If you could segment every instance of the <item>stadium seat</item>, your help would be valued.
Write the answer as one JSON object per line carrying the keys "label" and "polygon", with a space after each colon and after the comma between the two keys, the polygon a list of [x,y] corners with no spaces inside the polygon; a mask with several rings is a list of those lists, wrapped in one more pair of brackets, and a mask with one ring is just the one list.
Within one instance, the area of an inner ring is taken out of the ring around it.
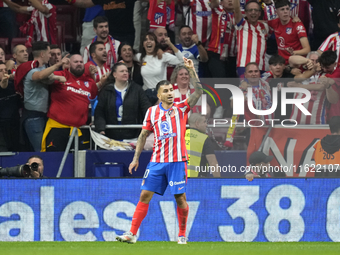
{"label": "stadium seat", "polygon": [[8,44],[8,38],[0,38],[0,45],[4,50],[6,55],[5,58],[6,60],[10,58],[12,56],[9,56],[8,51],[9,53]]}
{"label": "stadium seat", "polygon": [[57,43],[60,48],[62,52],[64,52],[66,51],[65,44],[65,22],[63,21],[58,21],[56,22],[57,32]]}
{"label": "stadium seat", "polygon": [[20,37],[16,38],[13,38],[11,43],[11,47],[10,50],[12,51],[15,46],[19,44],[24,44],[25,46],[26,38],[27,37]]}
{"label": "stadium seat", "polygon": [[65,23],[65,38],[64,43],[72,43],[77,42],[78,36],[78,34],[80,30],[81,23],[79,17],[79,12],[78,8],[75,7],[70,5],[58,5],[57,8],[57,19],[58,23],[60,21]]}

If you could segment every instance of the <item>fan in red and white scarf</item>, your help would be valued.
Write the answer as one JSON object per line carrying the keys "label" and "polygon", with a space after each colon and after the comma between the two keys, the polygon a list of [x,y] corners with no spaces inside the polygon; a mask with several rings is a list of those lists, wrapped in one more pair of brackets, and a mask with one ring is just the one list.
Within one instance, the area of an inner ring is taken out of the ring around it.
{"label": "fan in red and white scarf", "polygon": [[[120,43],[120,41],[116,40],[110,35],[108,35],[106,41],[105,39],[104,45],[106,49],[107,53],[107,57],[106,66],[112,69],[113,65],[117,62],[118,57],[117,54]],[[85,47],[83,60],[85,64],[86,63],[90,61],[90,56],[89,49],[91,44],[97,41],[97,35],[86,48]]]}
{"label": "fan in red and white scarf", "polygon": [[26,7],[27,11],[32,12],[31,17],[24,25],[20,27],[20,31],[27,36],[27,40],[25,44],[26,47],[30,47],[35,34],[36,38],[36,41],[46,41],[52,44],[57,44],[57,39],[56,16],[56,7],[48,2],[48,0],[30,0],[32,6]]}

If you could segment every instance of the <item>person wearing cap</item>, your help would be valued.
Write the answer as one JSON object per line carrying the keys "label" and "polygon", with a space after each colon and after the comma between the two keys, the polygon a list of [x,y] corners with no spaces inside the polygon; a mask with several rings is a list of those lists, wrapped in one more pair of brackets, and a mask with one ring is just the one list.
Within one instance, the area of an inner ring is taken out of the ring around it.
{"label": "person wearing cap", "polygon": [[273,158],[273,156],[269,156],[260,151],[256,151],[250,155],[249,160],[250,165],[245,174],[245,177],[248,181],[252,181],[255,177],[271,177],[267,171],[269,170],[270,163]]}

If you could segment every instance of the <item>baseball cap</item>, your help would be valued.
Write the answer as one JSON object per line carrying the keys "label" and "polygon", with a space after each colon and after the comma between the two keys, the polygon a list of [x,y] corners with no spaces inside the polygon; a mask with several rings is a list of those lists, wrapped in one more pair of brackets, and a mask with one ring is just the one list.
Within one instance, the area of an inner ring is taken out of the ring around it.
{"label": "baseball cap", "polygon": [[266,162],[266,163],[270,162],[273,158],[273,156],[268,156],[262,152],[261,151],[257,151],[253,153],[252,153],[249,158],[249,163],[254,165],[255,164],[261,163],[262,162]]}

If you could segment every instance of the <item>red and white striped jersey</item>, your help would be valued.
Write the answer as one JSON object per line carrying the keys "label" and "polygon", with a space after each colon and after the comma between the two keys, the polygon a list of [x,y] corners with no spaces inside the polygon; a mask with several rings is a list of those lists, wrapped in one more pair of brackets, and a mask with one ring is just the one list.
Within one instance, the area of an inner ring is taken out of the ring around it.
{"label": "red and white striped jersey", "polygon": [[[191,84],[190,83],[190,88],[187,92],[186,94],[181,94],[178,88],[178,86],[176,82],[174,85],[173,83],[174,97],[174,103],[179,103],[186,100],[193,92],[194,94],[195,89],[193,88]],[[196,113],[200,113],[201,111],[201,107],[202,101],[201,103],[201,98],[200,98],[194,107],[191,108],[191,112]]]}
{"label": "red and white striped jersey", "polygon": [[154,140],[153,153],[151,158],[151,162],[165,163],[168,162],[177,162],[186,161],[188,160],[185,142],[185,137],[186,125],[189,111],[191,110],[187,100],[180,103],[174,103],[170,109],[166,110],[162,107],[162,102],[158,105],[149,108],[146,114],[143,124],[143,129],[149,130],[154,132]]}
{"label": "red and white striped jersey", "polygon": [[[252,86],[252,97],[253,107],[258,110],[267,110],[271,108],[272,106],[271,92],[269,84],[265,81],[261,79],[260,78],[259,85],[257,86]],[[248,105],[248,100],[244,100],[245,106],[245,114],[244,116],[247,122],[253,119],[257,119],[262,118],[260,119],[266,123],[263,124],[267,125],[271,123],[265,120],[272,119],[274,119],[274,113],[273,113],[269,115],[264,115],[258,116],[250,112]],[[245,96],[249,97],[248,92],[245,92]],[[251,123],[251,125],[256,125],[258,124]]]}
{"label": "red and white striped jersey", "polygon": [[298,17],[299,15],[299,8],[300,0],[288,0],[291,2],[290,9],[290,13],[291,17]]}
{"label": "red and white striped jersey", "polygon": [[190,2],[189,7],[184,6],[183,8],[185,19],[185,24],[191,27],[193,31],[193,33],[198,35],[199,39],[202,43],[205,46],[209,40],[211,34],[212,16],[212,12],[210,6],[210,0],[190,0]]}
{"label": "red and white striped jersey", "polygon": [[319,48],[320,51],[324,52],[328,50],[336,51],[337,55],[338,68],[339,66],[340,68],[340,57],[339,59],[340,51],[340,32],[336,32],[327,37],[327,39],[323,42]]}
{"label": "red and white striped jersey", "polygon": [[[115,63],[117,62],[118,58],[118,50],[120,43],[120,41],[116,40],[109,35],[107,39],[104,43],[106,50],[107,54],[107,58],[106,65],[111,68],[112,68]],[[97,40],[97,35],[86,48],[85,47],[83,60],[85,64],[86,63],[89,61],[90,61],[90,56],[89,49],[91,44]]]}
{"label": "red and white striped jersey", "polygon": [[243,17],[239,24],[236,24],[237,36],[237,67],[245,67],[247,63],[251,62],[255,62],[259,64],[259,70],[265,70],[265,59],[266,45],[266,41],[268,34],[268,25],[262,22],[258,22],[255,26],[252,25],[245,19]]}
{"label": "red and white striped jersey", "polygon": [[[294,105],[292,107],[292,114],[290,118],[296,120],[298,124],[326,124],[327,113],[326,110],[326,94],[325,90],[320,91],[311,91],[311,99],[307,102],[302,105],[313,115],[304,115],[299,108]],[[324,74],[320,73],[313,75],[310,79],[302,83],[307,84],[314,84],[318,82],[319,77],[323,76]],[[294,93],[294,99],[301,99],[306,97],[303,93]]]}
{"label": "red and white striped jersey", "polygon": [[277,16],[275,5],[273,0],[271,0],[272,4],[270,5],[268,5],[263,2],[261,5],[262,9],[263,9],[264,15],[263,20],[270,21],[268,20],[272,20],[278,17]]}
{"label": "red and white striped jersey", "polygon": [[87,69],[88,70],[90,65],[92,65],[96,66],[97,70],[96,74],[95,75],[95,79],[96,83],[99,82],[103,75],[106,74],[107,74],[107,77],[110,72],[111,71],[110,68],[107,67],[106,63],[104,64],[102,68],[100,68],[97,64],[92,61],[90,61],[85,64],[85,69],[87,73]]}
{"label": "red and white striped jersey", "polygon": [[[2,1],[0,1],[0,7],[8,7],[8,5]],[[11,1],[13,0],[9,0]]]}
{"label": "red and white striped jersey", "polygon": [[36,41],[45,41],[50,43],[51,44],[57,44],[57,40],[56,15],[56,6],[55,6],[51,4],[46,0],[45,0],[41,3],[49,9],[49,14],[45,14],[39,11],[32,6],[28,7],[27,10],[32,12],[31,17],[31,21],[32,19],[35,29],[36,37]]}
{"label": "red and white striped jersey", "polygon": [[226,13],[222,6],[219,6],[219,8],[212,8],[212,31],[210,40],[208,50],[216,53],[221,54],[226,44],[228,51],[228,56],[236,56],[236,35],[234,15],[233,13]]}

